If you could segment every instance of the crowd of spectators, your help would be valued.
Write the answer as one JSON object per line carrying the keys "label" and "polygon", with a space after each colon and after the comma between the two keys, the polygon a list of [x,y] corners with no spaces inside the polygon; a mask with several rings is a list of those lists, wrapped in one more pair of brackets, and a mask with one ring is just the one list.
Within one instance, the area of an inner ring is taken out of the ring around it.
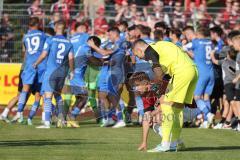
{"label": "crowd of spectators", "polygon": [[[33,0],[29,1],[30,5],[27,10],[27,12],[30,17],[35,16],[39,17],[42,21],[42,30],[46,27],[54,28],[54,23],[60,19],[64,19],[68,27],[68,32],[70,36],[73,32],[73,28],[77,22],[81,22],[87,25],[90,32],[100,36],[100,37],[104,37],[107,30],[121,21],[127,21],[128,25],[129,26],[141,24],[149,27],[153,30],[156,22],[164,22],[168,28],[174,28],[181,29],[188,25],[196,27],[199,26],[204,26],[210,28],[214,26],[220,26],[226,35],[230,30],[238,30],[240,27],[240,17],[239,0],[225,0],[225,6],[219,9],[219,8],[209,13],[208,5],[206,0],[198,0],[192,1],[188,0],[187,4],[183,4],[181,0],[177,1],[167,0],[84,0],[80,1],[74,0],[58,0],[52,1],[49,8],[43,7],[42,0]],[[1,19],[0,35],[1,45],[4,49],[1,52],[1,58],[9,58],[12,53],[8,48],[13,48],[15,39],[14,40],[13,26],[9,20],[9,15],[3,13]]]}

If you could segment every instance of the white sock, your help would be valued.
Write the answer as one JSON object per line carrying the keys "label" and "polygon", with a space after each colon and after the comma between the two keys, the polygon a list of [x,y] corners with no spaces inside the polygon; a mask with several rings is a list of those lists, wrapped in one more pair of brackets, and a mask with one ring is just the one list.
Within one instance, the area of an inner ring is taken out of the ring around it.
{"label": "white sock", "polygon": [[50,121],[44,121],[44,123],[46,126],[50,126]]}
{"label": "white sock", "polygon": [[16,116],[19,117],[20,117],[22,112],[17,112]]}
{"label": "white sock", "polygon": [[45,121],[45,112],[42,112],[42,121]]}
{"label": "white sock", "polygon": [[2,113],[3,118],[4,117],[7,117],[9,112],[9,109],[6,107]]}

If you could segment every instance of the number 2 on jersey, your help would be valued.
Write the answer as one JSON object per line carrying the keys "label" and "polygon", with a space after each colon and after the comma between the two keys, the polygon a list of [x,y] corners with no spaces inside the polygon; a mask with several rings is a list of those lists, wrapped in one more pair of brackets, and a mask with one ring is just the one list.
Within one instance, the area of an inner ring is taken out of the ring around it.
{"label": "number 2 on jersey", "polygon": [[59,43],[58,46],[57,59],[57,63],[60,63],[61,65],[63,58],[64,60],[64,55],[63,54],[65,50],[65,44],[63,43]]}

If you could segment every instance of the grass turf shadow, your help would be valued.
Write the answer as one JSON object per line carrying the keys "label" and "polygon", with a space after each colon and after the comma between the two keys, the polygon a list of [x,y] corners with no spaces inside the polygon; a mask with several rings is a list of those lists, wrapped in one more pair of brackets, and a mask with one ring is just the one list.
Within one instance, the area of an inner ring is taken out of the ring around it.
{"label": "grass turf shadow", "polygon": [[55,145],[73,145],[88,144],[92,145],[101,144],[108,144],[104,142],[97,142],[99,143],[93,142],[83,142],[87,140],[83,139],[79,139],[71,140],[64,140],[60,139],[62,140],[25,140],[9,141],[0,141],[0,147],[7,147],[11,146],[11,147],[28,146],[38,146]]}
{"label": "grass turf shadow", "polygon": [[240,150],[240,146],[218,146],[216,147],[194,147],[186,148],[184,151],[190,152],[189,151],[191,152],[194,151],[219,151],[234,150]]}

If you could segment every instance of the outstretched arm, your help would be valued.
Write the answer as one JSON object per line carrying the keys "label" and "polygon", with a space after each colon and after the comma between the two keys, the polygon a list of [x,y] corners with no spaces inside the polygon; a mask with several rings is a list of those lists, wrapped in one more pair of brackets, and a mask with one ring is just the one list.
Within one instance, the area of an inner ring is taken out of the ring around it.
{"label": "outstretched arm", "polygon": [[95,45],[94,41],[93,40],[89,40],[88,43],[88,45],[98,53],[99,53],[105,56],[110,55],[113,53],[113,50],[110,50],[102,49]]}

